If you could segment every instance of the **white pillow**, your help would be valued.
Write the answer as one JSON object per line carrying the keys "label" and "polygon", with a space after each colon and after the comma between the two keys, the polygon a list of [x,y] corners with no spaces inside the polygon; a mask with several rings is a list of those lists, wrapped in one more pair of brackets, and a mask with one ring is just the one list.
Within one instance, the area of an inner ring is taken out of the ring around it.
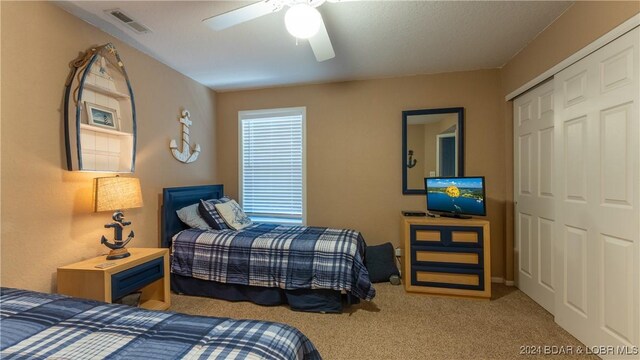
{"label": "white pillow", "polygon": [[220,216],[222,217],[229,227],[236,230],[240,230],[252,224],[252,222],[249,217],[245,214],[239,205],[235,200],[233,200],[223,203],[215,204],[215,207]]}
{"label": "white pillow", "polygon": [[199,203],[197,203],[192,205],[182,208],[176,211],[177,214],[181,221],[186,224],[192,228],[203,230],[213,230],[198,213],[198,209]]}

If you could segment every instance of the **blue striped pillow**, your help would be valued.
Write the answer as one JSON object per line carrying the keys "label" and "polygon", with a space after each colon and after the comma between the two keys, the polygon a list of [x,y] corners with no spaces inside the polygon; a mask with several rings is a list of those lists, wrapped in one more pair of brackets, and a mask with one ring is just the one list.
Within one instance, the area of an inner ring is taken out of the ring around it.
{"label": "blue striped pillow", "polygon": [[231,201],[231,199],[225,196],[219,199],[202,200],[201,198],[198,208],[200,216],[204,219],[206,223],[214,229],[219,230],[225,230],[230,228],[225,222],[216,209],[215,204],[220,204],[225,203]]}

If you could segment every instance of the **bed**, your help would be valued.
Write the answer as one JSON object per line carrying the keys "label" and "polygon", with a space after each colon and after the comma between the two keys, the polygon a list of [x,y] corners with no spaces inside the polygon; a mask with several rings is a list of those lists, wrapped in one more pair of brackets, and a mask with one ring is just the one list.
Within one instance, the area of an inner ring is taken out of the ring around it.
{"label": "bed", "polygon": [[233,301],[249,301],[262,305],[273,305],[288,304],[292,310],[320,312],[341,312],[345,307],[363,300],[370,300],[376,295],[363,261],[366,245],[361,235],[354,230],[282,226],[267,224],[256,224],[242,230],[222,230],[206,231],[190,228],[181,222],[176,213],[178,209],[198,202],[202,199],[220,199],[223,195],[223,185],[207,185],[163,189],[161,246],[172,248],[171,283],[172,290],[182,294],[213,297]]}
{"label": "bed", "polygon": [[298,329],[282,324],[251,320],[237,320],[179,314],[170,312],[150,311],[127,306],[80,299],[54,294],[47,294],[8,288],[0,288],[0,326],[2,330],[0,338],[0,358],[5,359],[246,359],[322,359],[313,345]]}

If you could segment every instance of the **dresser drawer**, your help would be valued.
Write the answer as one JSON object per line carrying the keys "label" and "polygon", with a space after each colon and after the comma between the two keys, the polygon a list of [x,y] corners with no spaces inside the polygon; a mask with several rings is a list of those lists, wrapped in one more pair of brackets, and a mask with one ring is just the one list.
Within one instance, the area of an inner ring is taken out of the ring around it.
{"label": "dresser drawer", "polygon": [[136,291],[157,280],[163,278],[164,274],[164,258],[161,257],[112,275],[111,279],[112,301],[130,293]]}
{"label": "dresser drawer", "polygon": [[483,251],[481,248],[463,247],[426,246],[416,246],[411,247],[411,265],[443,267],[468,268],[473,268],[482,269],[484,265]]}
{"label": "dresser drawer", "polygon": [[411,284],[415,286],[437,287],[444,288],[470,290],[476,290],[480,291],[484,290],[484,273],[482,269],[470,269],[423,266],[412,266]]}
{"label": "dresser drawer", "polygon": [[462,247],[483,248],[484,238],[483,228],[479,226],[442,226],[420,225],[411,225],[409,231],[411,245],[418,245],[448,247]]}

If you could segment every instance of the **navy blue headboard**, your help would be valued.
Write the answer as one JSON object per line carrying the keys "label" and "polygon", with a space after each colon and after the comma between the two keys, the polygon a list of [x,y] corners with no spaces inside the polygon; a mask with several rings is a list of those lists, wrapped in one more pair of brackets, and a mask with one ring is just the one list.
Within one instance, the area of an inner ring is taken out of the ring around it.
{"label": "navy blue headboard", "polygon": [[161,247],[166,248],[170,248],[173,235],[183,230],[189,228],[177,216],[176,211],[186,206],[193,204],[198,203],[200,199],[217,199],[223,197],[223,185],[202,185],[198,186],[163,188],[163,200],[161,214]]}

